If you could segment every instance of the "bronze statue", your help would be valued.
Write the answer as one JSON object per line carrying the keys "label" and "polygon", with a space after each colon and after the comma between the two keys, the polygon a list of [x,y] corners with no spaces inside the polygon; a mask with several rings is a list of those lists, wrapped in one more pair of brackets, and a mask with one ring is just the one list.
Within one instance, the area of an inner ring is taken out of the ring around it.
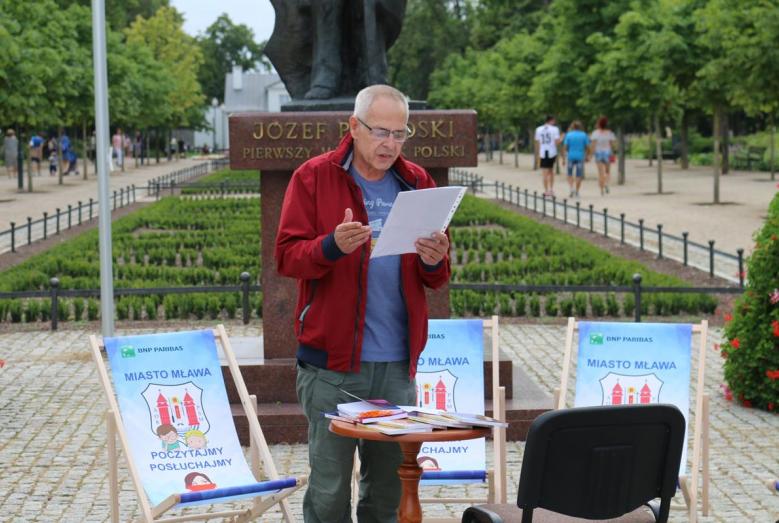
{"label": "bronze statue", "polygon": [[271,0],[276,16],[274,31],[264,51],[275,67],[293,99],[321,100],[354,95],[365,86],[387,82],[387,65],[386,52],[399,36],[407,0]]}

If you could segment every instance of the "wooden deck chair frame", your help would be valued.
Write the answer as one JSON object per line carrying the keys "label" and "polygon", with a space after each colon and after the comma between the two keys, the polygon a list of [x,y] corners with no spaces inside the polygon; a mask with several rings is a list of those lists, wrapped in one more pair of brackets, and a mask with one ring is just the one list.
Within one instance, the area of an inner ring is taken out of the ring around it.
{"label": "wooden deck chair frame", "polygon": [[[252,521],[275,504],[279,503],[284,519],[289,523],[295,521],[286,498],[307,483],[307,476],[296,476],[297,484],[293,487],[281,492],[263,497],[256,497],[250,508],[209,513],[201,512],[158,519],[166,512],[178,505],[181,494],[172,494],[156,506],[152,506],[146,494],[135,464],[132,460],[128,437],[123,425],[118,404],[101,351],[106,347],[94,334],[89,337],[92,354],[98,370],[99,379],[105,392],[109,407],[106,413],[107,429],[107,444],[109,471],[109,491],[112,523],[119,522],[117,438],[127,461],[128,469],[137,494],[142,515],[140,520],[146,523],[157,522],[173,522],[203,520],[218,518],[228,518],[234,522]],[[222,349],[249,423],[250,439],[250,465],[255,477],[259,477],[261,464],[270,479],[280,479],[256,414],[256,396],[249,395],[223,324],[212,330],[215,338],[221,343]]]}
{"label": "wooden deck chair frame", "polygon": [[[709,394],[704,392],[704,381],[708,324],[707,320],[703,320],[698,324],[692,324],[692,332],[700,335],[698,358],[696,373],[695,418],[693,434],[692,457],[692,465],[690,475],[679,477],[679,486],[682,491],[689,517],[690,523],[696,523],[697,519],[699,472],[702,477],[702,484],[700,490],[701,511],[703,516],[709,516],[709,490],[710,484],[709,443]],[[559,388],[554,391],[554,405],[556,409],[565,408],[567,388],[573,349],[573,338],[579,324],[573,317],[568,317],[565,345],[565,349]]]}
{"label": "wooden deck chair frame", "polygon": [[[506,469],[506,428],[494,428],[492,433],[493,439],[493,455],[494,467],[486,471],[488,490],[486,498],[421,498],[419,503],[426,504],[479,503],[505,503],[507,498]],[[489,319],[483,321],[483,329],[490,329],[491,349],[491,358],[493,417],[501,421],[506,421],[506,396],[505,387],[500,385],[499,365],[500,361],[499,344],[499,318],[496,314]],[[356,451],[352,487],[352,499],[356,500],[359,494],[359,471],[360,465],[358,453]],[[455,518],[423,518],[424,523],[460,523],[460,517]],[[353,515],[356,519],[356,503],[353,503]]]}

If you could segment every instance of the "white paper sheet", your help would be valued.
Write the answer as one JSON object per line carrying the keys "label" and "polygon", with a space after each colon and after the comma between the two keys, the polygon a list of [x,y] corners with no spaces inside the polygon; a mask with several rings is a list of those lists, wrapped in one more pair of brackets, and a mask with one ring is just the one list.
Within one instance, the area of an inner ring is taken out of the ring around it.
{"label": "white paper sheet", "polygon": [[430,237],[435,231],[444,232],[466,191],[465,187],[456,186],[444,187],[400,192],[396,199],[374,247],[371,253],[371,258],[389,255],[393,255],[417,252],[414,243],[419,237]]}

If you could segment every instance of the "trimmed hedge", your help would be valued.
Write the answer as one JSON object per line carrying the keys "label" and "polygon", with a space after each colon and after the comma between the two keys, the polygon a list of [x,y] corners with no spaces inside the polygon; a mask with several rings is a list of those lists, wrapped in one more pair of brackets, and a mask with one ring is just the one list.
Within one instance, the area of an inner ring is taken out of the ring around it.
{"label": "trimmed hedge", "polygon": [[[453,255],[452,282],[471,283],[498,283],[528,285],[580,285],[631,286],[634,273],[641,273],[645,286],[687,286],[681,279],[653,272],[637,262],[621,259],[580,239],[502,208],[491,202],[468,195],[464,199],[454,217],[450,231]],[[516,315],[549,316],[574,314],[579,317],[632,316],[635,308],[633,296],[625,294],[621,304],[613,293],[586,293],[530,296],[528,312],[524,298],[519,303],[517,293],[497,293],[466,291],[451,291],[451,310],[454,315],[490,315],[496,312],[495,303],[502,304],[499,310],[508,312],[513,308]],[[718,302],[710,295],[664,294],[642,294],[642,313],[662,315],[713,313]],[[467,307],[458,296],[466,292]],[[482,296],[479,305],[477,296]]]}
{"label": "trimmed hedge", "polygon": [[[194,199],[169,197],[114,222],[112,232],[115,288],[171,287],[209,285],[238,285],[240,272],[248,271],[253,282],[259,282],[260,266],[260,198],[222,199]],[[36,256],[0,274],[0,291],[48,290],[50,277],[58,276],[62,289],[99,289],[98,232],[92,230]],[[138,320],[236,317],[240,302],[237,292],[212,294],[133,296],[117,298],[115,305],[118,319]],[[27,299],[23,300],[0,300],[0,321],[49,321],[50,300]],[[59,320],[96,320],[99,316],[99,304],[95,299],[59,299]]]}

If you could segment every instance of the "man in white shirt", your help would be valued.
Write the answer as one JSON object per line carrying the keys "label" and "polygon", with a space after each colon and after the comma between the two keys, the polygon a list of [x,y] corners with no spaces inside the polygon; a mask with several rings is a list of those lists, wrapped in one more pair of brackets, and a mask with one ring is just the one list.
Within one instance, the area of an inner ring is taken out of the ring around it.
{"label": "man in white shirt", "polygon": [[535,132],[535,149],[537,156],[540,160],[540,166],[542,171],[544,190],[544,195],[549,196],[553,196],[553,187],[554,179],[552,170],[556,160],[557,154],[557,146],[561,141],[561,137],[559,129],[555,124],[555,116],[548,115],[545,120],[545,124],[538,127]]}

